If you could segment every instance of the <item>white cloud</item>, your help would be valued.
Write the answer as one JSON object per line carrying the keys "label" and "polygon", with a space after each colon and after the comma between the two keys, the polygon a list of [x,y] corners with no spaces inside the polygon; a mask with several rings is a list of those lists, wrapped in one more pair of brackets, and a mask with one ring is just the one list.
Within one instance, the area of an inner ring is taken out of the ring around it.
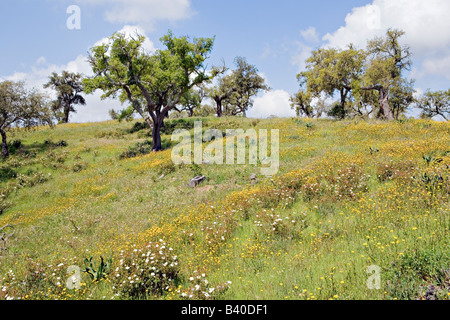
{"label": "white cloud", "polygon": [[296,54],[295,52],[291,57],[291,64],[292,64],[298,67],[298,72],[304,71],[305,69],[306,64],[306,60],[310,57],[313,50],[313,48],[302,43],[298,42],[297,45],[297,50],[295,50]]}
{"label": "white cloud", "polygon": [[450,32],[450,20],[448,16],[450,12],[450,0],[429,0],[425,1],[419,0],[374,0],[372,4],[355,8],[346,16],[345,25],[334,32],[326,34],[321,40],[325,41],[325,46],[345,48],[350,42],[360,48],[364,48],[369,40],[377,36],[383,36],[388,28],[402,29],[406,34],[401,38],[402,43],[409,45],[414,55],[415,63],[419,64],[418,70],[414,70],[414,74],[419,77],[423,77],[427,75],[444,75],[448,78],[450,67]]}
{"label": "white cloud", "polygon": [[419,55],[446,48],[450,45],[450,35],[448,31],[450,28],[450,19],[447,18],[450,11],[450,2],[446,0],[430,0],[426,1],[418,0],[374,0],[372,4],[361,7],[354,8],[352,12],[348,14],[345,20],[345,25],[333,33],[326,34],[323,38],[329,45],[344,48],[347,44],[352,43],[363,48],[366,44],[367,40],[383,35],[388,28],[398,28],[404,30],[406,33],[404,41],[409,44],[415,53]]}
{"label": "white cloud", "polygon": [[88,5],[102,5],[107,7],[105,14],[105,18],[108,22],[117,23],[128,23],[137,24],[148,31],[152,31],[156,22],[164,20],[167,20],[173,23],[179,20],[187,19],[193,15],[190,0],[78,0],[77,2]]}
{"label": "white cloud", "polygon": [[310,27],[307,29],[299,31],[304,40],[308,41],[309,42],[318,42],[319,40],[319,36],[315,28],[314,27]]}
{"label": "white cloud", "polygon": [[[134,37],[135,38],[137,34],[141,35],[145,35],[145,30],[142,28],[138,26],[125,25],[122,29],[117,32],[120,33],[125,34],[126,38],[130,39],[130,38]],[[151,41],[147,36],[142,45],[142,47],[145,51],[149,53],[153,53],[156,50],[154,45],[152,41]],[[105,37],[95,43],[94,46],[98,46],[109,42],[109,38]]]}
{"label": "white cloud", "polygon": [[248,111],[248,116],[251,118],[265,118],[269,117],[273,115],[280,117],[290,117],[295,116],[295,112],[291,109],[290,102],[290,97],[289,93],[283,90],[275,90],[264,93],[261,97],[255,98],[254,104],[253,108]]}
{"label": "white cloud", "polygon": [[423,63],[423,67],[422,72],[418,73],[418,77],[420,77],[424,75],[434,75],[443,76],[450,80],[450,53],[449,55],[442,57],[433,58],[425,59]]}
{"label": "white cloud", "polygon": [[[345,26],[343,26],[333,33],[328,33],[321,39],[326,41],[326,45],[332,47],[337,47],[343,49],[349,44],[352,43],[359,47],[365,47],[368,40],[376,36],[380,36],[385,32],[387,28],[381,27],[381,17],[380,6],[373,4],[365,5],[367,6],[354,8],[351,13],[348,14],[345,19]],[[375,0],[374,3],[379,1]]]}

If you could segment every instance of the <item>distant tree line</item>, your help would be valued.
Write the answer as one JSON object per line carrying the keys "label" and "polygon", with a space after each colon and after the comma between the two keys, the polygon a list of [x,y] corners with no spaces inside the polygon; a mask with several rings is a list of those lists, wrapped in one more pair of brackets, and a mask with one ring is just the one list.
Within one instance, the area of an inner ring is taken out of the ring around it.
{"label": "distant tree line", "polygon": [[[411,70],[412,63],[411,59],[412,55],[410,48],[405,45],[401,46],[399,40],[404,34],[402,30],[389,29],[384,37],[379,37],[369,41],[366,50],[358,50],[351,44],[344,50],[333,48],[322,48],[312,52],[311,56],[306,62],[306,70],[297,76],[301,88],[291,99],[291,106],[296,112],[298,116],[313,117],[321,117],[325,114],[336,119],[353,118],[357,117],[364,119],[373,118],[389,120],[399,119],[412,104],[422,109],[422,117],[431,118],[438,115],[448,120],[450,91],[444,92],[428,92],[418,99],[414,99],[414,81],[405,78],[405,72]],[[324,100],[338,98],[334,103],[327,105]]]}
{"label": "distant tree line", "polygon": [[[0,81],[0,134],[2,138],[2,154],[4,158],[9,157],[6,131],[15,127],[31,128],[35,126],[69,122],[70,114],[76,112],[75,106],[87,104],[83,94],[91,94],[98,90],[103,92],[102,99],[116,98],[128,106],[122,110],[110,110],[111,118],[119,120],[131,120],[137,113],[152,129],[153,151],[161,150],[161,129],[166,118],[181,116],[241,116],[245,117],[259,92],[271,90],[256,67],[250,64],[242,57],[237,57],[234,62],[235,68],[231,70],[224,65],[207,70],[205,63],[213,47],[215,38],[203,38],[175,37],[171,31],[160,39],[165,48],[148,54],[142,47],[146,37],[137,34],[133,37],[120,33],[114,33],[106,43],[96,46],[90,50],[88,60],[95,76],[89,77],[65,71],[60,74],[52,73],[44,87],[55,90],[57,98],[52,101],[44,94],[34,90],[26,90],[24,82]],[[389,120],[398,119],[413,104],[421,109],[423,118],[441,117],[448,121],[450,110],[450,91],[428,91],[418,99],[414,98],[414,81],[406,79],[405,74],[412,67],[410,47],[400,45],[399,39],[404,35],[403,31],[389,29],[384,38],[376,38],[368,42],[366,50],[357,49],[351,44],[344,50],[325,48],[315,50],[306,62],[306,69],[297,76],[301,88],[291,99],[291,104],[298,116],[319,118],[325,115],[338,119],[353,118],[375,118]],[[326,101],[337,96],[338,100],[330,105]],[[207,99],[215,105],[203,103]]]}

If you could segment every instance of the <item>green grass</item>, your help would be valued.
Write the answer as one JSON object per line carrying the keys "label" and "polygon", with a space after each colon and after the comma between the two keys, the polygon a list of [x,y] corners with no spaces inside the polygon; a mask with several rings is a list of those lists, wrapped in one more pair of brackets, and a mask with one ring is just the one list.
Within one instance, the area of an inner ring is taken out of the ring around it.
{"label": "green grass", "polygon": [[[9,133],[13,156],[0,164],[0,226],[14,225],[2,231],[12,236],[0,244],[0,287],[0,298],[47,299],[118,299],[181,299],[195,287],[191,277],[205,272],[208,282],[190,298],[251,299],[416,299],[426,298],[427,287],[432,284],[436,287],[433,297],[449,300],[450,270],[448,239],[449,226],[449,178],[450,124],[419,120],[397,123],[287,119],[260,120],[236,118],[205,118],[202,129],[280,129],[280,170],[273,179],[260,176],[254,185],[249,176],[260,171],[255,165],[174,165],[171,160],[171,133],[176,129],[193,130],[194,119],[168,120],[162,139],[168,150],[153,154],[146,147],[151,138],[147,129],[139,123],[112,122],[60,125],[53,129],[42,128],[32,131],[17,130]],[[133,255],[134,249],[147,250],[146,243],[165,240],[180,261],[167,289],[160,289],[149,274],[140,274],[140,282],[149,285],[148,293],[137,296],[118,295],[115,270],[107,278],[93,283],[87,274],[82,273],[82,289],[65,291],[66,271],[70,263],[82,267],[84,259],[94,257],[94,261],[111,258],[111,271],[121,267],[121,259],[142,263],[142,258]],[[367,268],[373,265],[380,266],[382,289],[369,290]],[[203,174],[208,178],[196,190],[187,186],[190,178]]]}

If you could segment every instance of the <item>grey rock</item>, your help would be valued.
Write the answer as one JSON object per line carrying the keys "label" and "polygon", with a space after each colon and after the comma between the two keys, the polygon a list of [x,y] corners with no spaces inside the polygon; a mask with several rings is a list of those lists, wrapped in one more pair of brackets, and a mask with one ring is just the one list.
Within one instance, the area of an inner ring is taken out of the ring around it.
{"label": "grey rock", "polygon": [[204,176],[197,176],[190,180],[189,185],[189,186],[193,188],[197,187],[200,183],[204,181],[207,178]]}

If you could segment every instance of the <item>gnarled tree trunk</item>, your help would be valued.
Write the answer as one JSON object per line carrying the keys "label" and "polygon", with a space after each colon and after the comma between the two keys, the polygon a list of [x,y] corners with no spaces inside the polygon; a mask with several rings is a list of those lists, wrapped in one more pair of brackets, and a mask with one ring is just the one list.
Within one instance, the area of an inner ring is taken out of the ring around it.
{"label": "gnarled tree trunk", "polygon": [[160,133],[162,126],[162,120],[157,120],[154,124],[152,130],[153,144],[152,151],[157,152],[162,150],[161,131]]}
{"label": "gnarled tree trunk", "polygon": [[222,117],[223,113],[222,108],[222,99],[218,98],[216,98],[214,99],[217,105],[217,115],[218,117]]}
{"label": "gnarled tree trunk", "polygon": [[8,149],[7,142],[6,132],[2,129],[0,129],[0,133],[2,138],[2,154],[4,158],[5,158],[9,157],[9,153]]}
{"label": "gnarled tree trunk", "polygon": [[164,120],[167,116],[169,112],[172,109],[168,108],[166,109],[165,109],[161,112],[157,111],[156,113],[152,115],[153,122],[152,127],[153,146],[152,150],[153,152],[157,152],[162,150],[161,129],[164,128]]}
{"label": "gnarled tree trunk", "polygon": [[70,110],[67,108],[65,108],[64,113],[63,123],[66,124],[69,122],[69,118]]}
{"label": "gnarled tree trunk", "polygon": [[390,121],[395,119],[394,114],[390,105],[389,100],[389,89],[384,87],[379,90],[380,97],[379,95],[380,111],[380,113],[383,115],[385,119]]}

